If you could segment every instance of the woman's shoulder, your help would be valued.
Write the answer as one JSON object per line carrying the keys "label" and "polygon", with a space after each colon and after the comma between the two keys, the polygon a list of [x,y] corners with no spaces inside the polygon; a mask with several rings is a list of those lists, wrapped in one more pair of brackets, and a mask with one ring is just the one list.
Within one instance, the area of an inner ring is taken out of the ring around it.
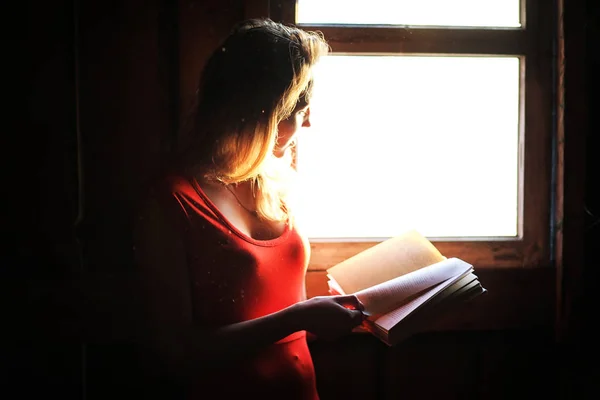
{"label": "woman's shoulder", "polygon": [[147,182],[143,188],[139,191],[134,205],[137,214],[145,214],[149,213],[156,214],[179,214],[185,210],[180,199],[194,197],[192,184],[188,179],[181,175],[173,174],[159,176]]}
{"label": "woman's shoulder", "polygon": [[157,201],[162,204],[166,202],[171,203],[179,198],[186,198],[197,202],[202,200],[196,190],[193,179],[183,174],[173,173],[168,173],[156,178],[147,185],[140,199],[142,202],[151,201]]}
{"label": "woman's shoulder", "polygon": [[194,178],[184,174],[178,173],[169,173],[156,180],[150,185],[146,195],[146,201],[152,203],[170,216],[179,219],[183,218],[189,223],[193,221],[208,223],[215,223],[218,218],[213,208],[203,193],[198,183]]}
{"label": "woman's shoulder", "polygon": [[156,198],[160,199],[169,198],[176,195],[182,195],[190,197],[194,195],[194,188],[191,179],[181,174],[170,173],[155,179],[147,186],[145,196],[152,198]]}

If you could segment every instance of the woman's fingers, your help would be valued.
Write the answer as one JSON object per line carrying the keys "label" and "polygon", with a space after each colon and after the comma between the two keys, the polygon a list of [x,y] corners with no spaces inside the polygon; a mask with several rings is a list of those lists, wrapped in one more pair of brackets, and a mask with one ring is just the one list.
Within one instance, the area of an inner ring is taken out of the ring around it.
{"label": "woman's fingers", "polygon": [[335,301],[339,304],[347,308],[353,309],[361,311],[364,311],[364,307],[363,305],[358,299],[355,295],[346,295],[344,296],[337,296],[335,297]]}
{"label": "woman's fingers", "polygon": [[355,325],[361,325],[365,318],[365,315],[359,310],[353,310],[352,313],[353,313],[352,318]]}

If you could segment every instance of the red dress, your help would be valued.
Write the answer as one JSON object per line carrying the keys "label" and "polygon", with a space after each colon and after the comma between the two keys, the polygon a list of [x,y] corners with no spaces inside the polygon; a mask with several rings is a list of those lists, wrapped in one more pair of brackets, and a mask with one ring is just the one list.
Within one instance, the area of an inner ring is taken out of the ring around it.
{"label": "red dress", "polygon": [[[306,239],[301,236],[296,229],[287,225],[283,234],[273,240],[256,240],[237,230],[206,196],[196,181],[177,177],[168,180],[168,192],[175,201],[176,212],[180,215],[181,227],[187,253],[193,307],[194,321],[203,326],[216,327],[256,318],[275,312],[302,300],[304,296],[304,283],[310,248]],[[313,363],[307,345],[305,331],[293,334],[266,348],[255,356],[249,357],[225,368],[207,368],[194,383],[190,394],[192,399],[211,398],[227,399],[232,398],[306,400],[318,400]]]}

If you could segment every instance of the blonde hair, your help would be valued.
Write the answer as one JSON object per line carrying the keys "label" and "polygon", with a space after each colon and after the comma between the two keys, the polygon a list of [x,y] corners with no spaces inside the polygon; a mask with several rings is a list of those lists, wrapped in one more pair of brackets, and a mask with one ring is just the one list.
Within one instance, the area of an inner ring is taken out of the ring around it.
{"label": "blonde hair", "polygon": [[201,172],[206,179],[212,179],[227,184],[251,181],[253,185],[256,211],[260,218],[275,221],[283,221],[290,217],[289,206],[286,202],[287,188],[287,171],[292,169],[290,159],[276,160],[273,153],[277,138],[279,123],[291,116],[299,102],[309,102],[312,88],[312,68],[320,57],[328,53],[329,47],[320,33],[304,31],[298,28],[277,23],[267,19],[259,20],[255,19],[246,21],[237,26],[211,56],[202,73],[198,90],[190,142],[181,159],[187,168]]}

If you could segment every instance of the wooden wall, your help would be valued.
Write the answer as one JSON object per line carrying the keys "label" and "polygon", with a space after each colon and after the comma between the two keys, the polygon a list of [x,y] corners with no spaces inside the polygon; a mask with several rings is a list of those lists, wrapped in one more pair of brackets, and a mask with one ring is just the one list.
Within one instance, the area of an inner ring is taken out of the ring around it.
{"label": "wooden wall", "polygon": [[[5,305],[18,305],[7,309],[6,371],[1,379],[19,389],[19,398],[55,395],[63,399],[96,399],[138,397],[142,387],[151,387],[155,398],[174,398],[173,394],[158,396],[160,385],[153,385],[141,374],[127,325],[136,309],[128,279],[131,266],[130,212],[140,188],[158,171],[176,138],[177,127],[190,104],[199,72],[210,51],[245,13],[243,0],[154,0],[90,1],[29,2],[25,19],[17,20],[26,30],[19,42],[23,48],[23,90],[27,90],[27,118],[11,137],[12,163],[9,182],[12,194],[5,226],[10,233],[1,272]],[[355,335],[333,343],[311,343],[322,399],[352,398],[375,399],[469,398],[500,399],[533,396],[560,398],[570,393],[590,394],[594,374],[585,364],[594,350],[593,335],[581,333],[596,311],[588,307],[594,287],[585,284],[598,276],[592,253],[598,244],[593,227],[586,236],[587,256],[574,266],[578,285],[568,285],[576,301],[569,304],[573,320],[582,321],[574,338],[563,348],[554,343],[554,325],[556,314],[554,269],[531,272],[486,270],[481,277],[497,295],[478,308],[465,311],[470,317],[452,325],[456,330],[421,334],[390,350],[368,335]],[[586,84],[598,86],[598,56],[593,50],[599,31],[577,29],[579,21],[571,20],[566,32],[571,35],[573,75],[587,66]],[[597,137],[589,136],[586,184],[590,204],[594,200],[591,190],[597,182]],[[598,129],[598,119],[590,112],[589,125],[566,133],[578,138]],[[584,98],[572,98],[572,108],[598,100],[597,92],[587,90]],[[573,140],[570,158],[583,151],[583,141]],[[588,19],[597,22],[598,8],[588,1]],[[472,327],[470,321],[484,319],[493,322]],[[588,352],[572,343],[586,343]]]}

